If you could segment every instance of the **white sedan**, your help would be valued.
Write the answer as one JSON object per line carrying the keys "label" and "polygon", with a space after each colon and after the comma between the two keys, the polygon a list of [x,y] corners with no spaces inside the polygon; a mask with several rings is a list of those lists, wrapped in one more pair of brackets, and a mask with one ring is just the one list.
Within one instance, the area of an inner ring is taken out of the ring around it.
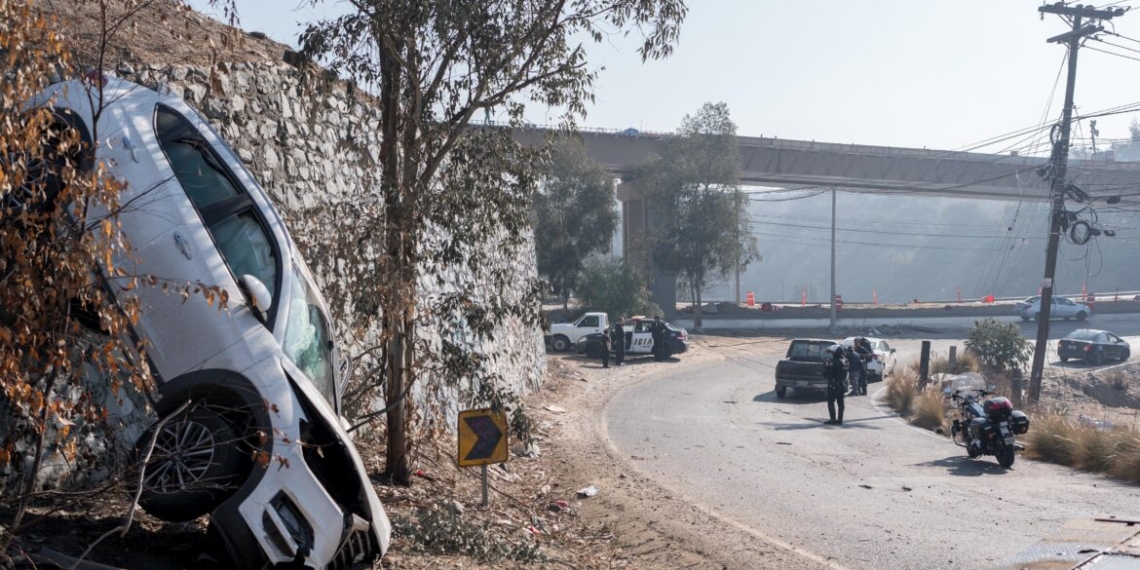
{"label": "white sedan", "polygon": [[867,342],[863,345],[870,344],[873,357],[867,361],[867,383],[880,382],[893,371],[896,363],[895,350],[883,339],[868,337],[848,337],[840,343],[845,348],[853,346],[856,338],[863,338]]}
{"label": "white sedan", "polygon": [[[1092,313],[1092,308],[1082,303],[1078,303],[1064,297],[1052,296],[1050,319],[1075,319],[1079,321],[1085,321]],[[1041,307],[1041,301],[1039,296],[1033,296],[1015,304],[1015,312],[1023,321],[1037,320]]]}

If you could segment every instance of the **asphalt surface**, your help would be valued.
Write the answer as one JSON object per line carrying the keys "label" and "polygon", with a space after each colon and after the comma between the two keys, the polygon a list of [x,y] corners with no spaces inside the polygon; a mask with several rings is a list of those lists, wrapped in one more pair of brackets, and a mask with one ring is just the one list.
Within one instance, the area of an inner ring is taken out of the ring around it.
{"label": "asphalt surface", "polygon": [[[1011,470],[1000,469],[993,457],[971,460],[947,438],[910,426],[874,401],[883,384],[872,384],[871,397],[848,397],[844,426],[825,426],[826,404],[818,395],[789,393],[789,399],[777,400],[773,391],[773,368],[787,346],[784,342],[723,338],[714,349],[723,355],[698,366],[663,366],[656,378],[629,387],[612,400],[604,417],[612,443],[640,471],[693,504],[821,567],[860,569],[992,568],[1069,522],[1105,514],[1140,515],[1140,487],[1019,457]],[[917,357],[920,339],[891,339],[903,363]],[[1050,338],[1059,338],[1072,329],[1096,324],[1056,324]],[[1122,336],[1140,333],[1140,324],[1118,323],[1113,329]],[[953,339],[934,340],[934,349],[945,354]],[[1140,337],[1128,338],[1136,348]]]}

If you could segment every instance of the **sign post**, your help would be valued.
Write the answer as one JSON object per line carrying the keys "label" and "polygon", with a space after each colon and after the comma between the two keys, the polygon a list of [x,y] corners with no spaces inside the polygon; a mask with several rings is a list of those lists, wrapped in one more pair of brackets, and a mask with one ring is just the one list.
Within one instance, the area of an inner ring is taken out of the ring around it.
{"label": "sign post", "polygon": [[504,411],[486,408],[462,411],[458,415],[458,463],[460,467],[481,466],[482,476],[482,506],[488,506],[488,480],[487,465],[506,461],[508,457],[508,430],[506,417]]}

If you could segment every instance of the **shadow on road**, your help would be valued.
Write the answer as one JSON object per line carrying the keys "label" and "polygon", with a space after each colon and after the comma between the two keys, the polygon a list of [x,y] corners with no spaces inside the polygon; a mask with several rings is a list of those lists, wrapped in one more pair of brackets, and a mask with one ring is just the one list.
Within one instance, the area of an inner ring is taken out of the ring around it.
{"label": "shadow on road", "polygon": [[959,455],[917,464],[917,466],[945,467],[948,474],[958,476],[1004,475],[1010,470],[1000,467],[991,457],[988,462],[983,458],[971,459],[963,455]]}
{"label": "shadow on road", "polygon": [[[894,418],[895,416],[889,415],[861,418],[849,418],[845,419],[843,425],[837,426],[828,425],[823,423],[828,418],[824,415],[817,417],[807,417],[801,418],[809,423],[758,422],[757,425],[767,427],[777,431],[790,431],[821,428],[836,429],[869,429],[876,430],[883,429],[878,426],[867,422],[872,422],[878,420]],[[822,407],[821,412],[826,415],[826,409]]]}
{"label": "shadow on road", "polygon": [[755,396],[751,401],[756,402],[777,403],[794,405],[815,404],[824,403],[826,400],[824,391],[790,391],[785,398],[777,398],[775,391],[762,393]]}

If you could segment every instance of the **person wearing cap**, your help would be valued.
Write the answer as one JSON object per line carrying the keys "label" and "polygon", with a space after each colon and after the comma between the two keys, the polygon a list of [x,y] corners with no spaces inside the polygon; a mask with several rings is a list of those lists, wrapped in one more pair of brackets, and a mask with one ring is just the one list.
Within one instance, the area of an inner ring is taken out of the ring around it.
{"label": "person wearing cap", "polygon": [[624,318],[619,317],[616,323],[610,329],[611,343],[615,352],[615,365],[620,366],[624,365],[625,347]]}
{"label": "person wearing cap", "polygon": [[842,348],[834,344],[826,347],[825,370],[825,376],[828,380],[827,395],[827,406],[830,419],[823,423],[830,425],[842,425],[844,409],[844,396],[847,389],[847,372]]}

